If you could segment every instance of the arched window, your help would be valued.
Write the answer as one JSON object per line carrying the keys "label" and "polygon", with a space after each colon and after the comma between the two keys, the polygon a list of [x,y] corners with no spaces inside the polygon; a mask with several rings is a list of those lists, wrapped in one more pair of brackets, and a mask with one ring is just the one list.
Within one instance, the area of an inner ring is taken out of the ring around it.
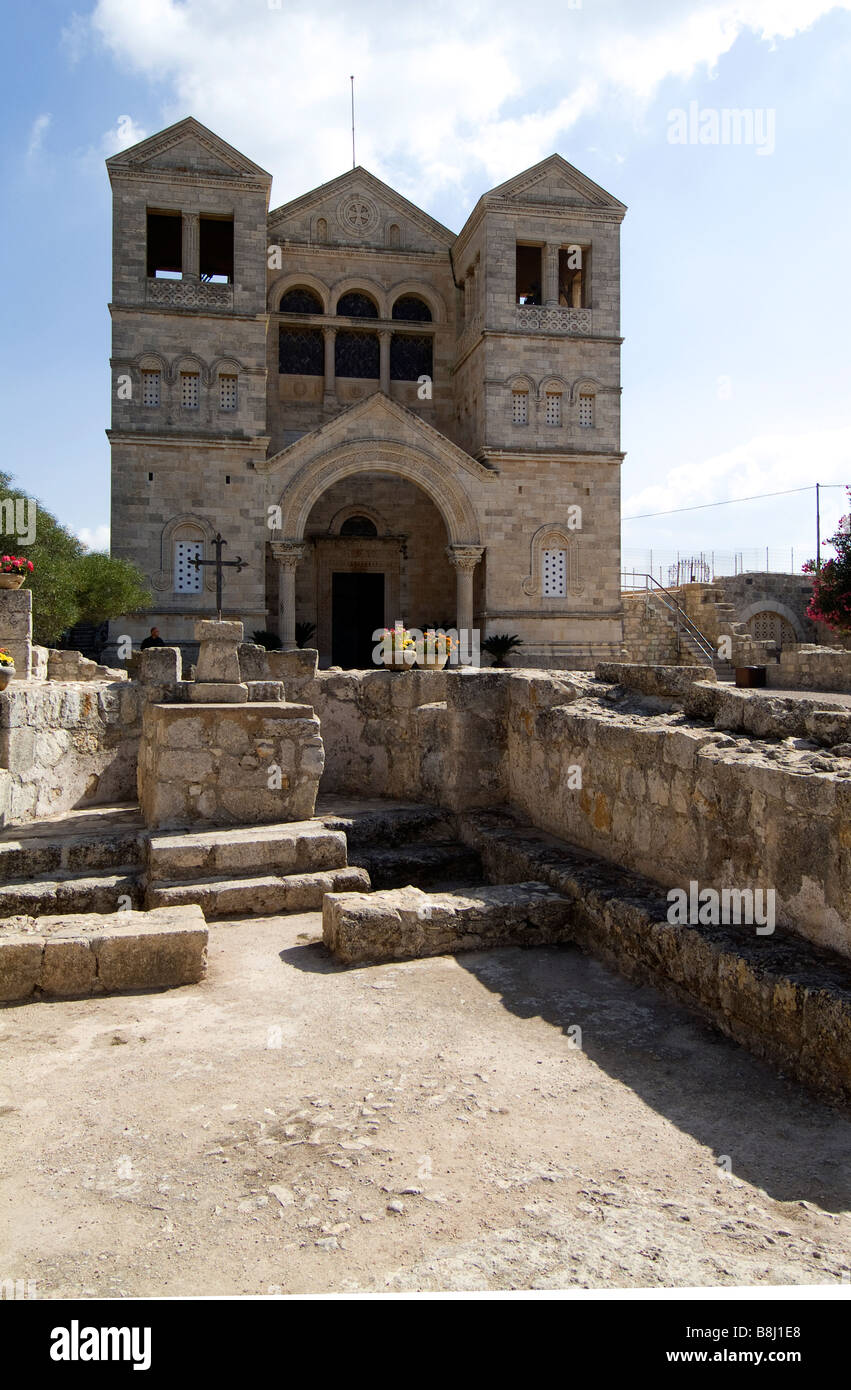
{"label": "arched window", "polygon": [[375,523],[368,517],[361,515],[355,515],[347,518],[342,524],[339,532],[340,536],[361,537],[377,537],[378,533]]}
{"label": "arched window", "polygon": [[327,242],[328,230],[327,225],[327,221],[324,217],[320,217],[317,221],[316,226],[316,233],[317,241],[321,243]]}
{"label": "arched window", "polygon": [[431,322],[433,317],[431,310],[426,302],[418,296],[412,295],[404,295],[395,301],[392,311],[392,319],[422,322]]}
{"label": "arched window", "polygon": [[321,300],[316,292],[306,287],[295,287],[286,291],[281,298],[279,306],[279,312],[286,313],[311,314],[323,314],[323,306]]}
{"label": "arched window", "polygon": [[355,291],[350,291],[341,296],[338,302],[336,311],[338,315],[343,316],[365,318],[378,318],[378,310],[373,300],[366,293]]}
{"label": "arched window", "polygon": [[398,224],[391,224],[388,229],[387,236],[387,243],[390,248],[398,248],[400,245],[400,229]]}
{"label": "arched window", "polygon": [[290,375],[305,375],[320,376],[324,375],[324,341],[321,329],[309,329],[283,328],[279,329],[279,373]]}
{"label": "arched window", "polygon": [[336,376],[342,378],[378,378],[380,374],[380,348],[377,334],[343,330],[338,330],[336,334],[335,349],[335,368]]}
{"label": "arched window", "polygon": [[417,381],[421,375],[433,376],[433,338],[429,335],[419,335],[395,333],[391,337],[390,354],[390,380],[403,381]]}

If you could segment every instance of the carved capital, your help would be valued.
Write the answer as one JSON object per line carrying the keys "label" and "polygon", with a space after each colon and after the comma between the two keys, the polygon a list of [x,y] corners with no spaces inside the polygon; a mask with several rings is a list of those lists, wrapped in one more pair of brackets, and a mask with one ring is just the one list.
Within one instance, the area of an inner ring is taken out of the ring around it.
{"label": "carved capital", "polygon": [[271,548],[274,559],[284,569],[294,572],[306,553],[307,547],[303,542],[295,541],[271,541]]}
{"label": "carved capital", "polygon": [[468,545],[451,545],[446,548],[446,552],[451,564],[457,569],[468,572],[472,572],[481,559],[484,552],[484,547]]}

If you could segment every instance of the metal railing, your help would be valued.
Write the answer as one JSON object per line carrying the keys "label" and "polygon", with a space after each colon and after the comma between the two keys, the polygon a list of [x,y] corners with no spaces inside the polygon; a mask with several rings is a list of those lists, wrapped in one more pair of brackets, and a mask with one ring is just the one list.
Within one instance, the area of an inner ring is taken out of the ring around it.
{"label": "metal railing", "polygon": [[635,579],[642,579],[644,583],[633,588],[633,592],[644,592],[656,599],[673,614],[675,620],[678,652],[681,648],[684,633],[689,640],[688,644],[696,648],[709,664],[713,664],[717,655],[714,645],[700,630],[688,616],[677,599],[651,575],[633,571],[623,571],[622,580],[629,576]]}

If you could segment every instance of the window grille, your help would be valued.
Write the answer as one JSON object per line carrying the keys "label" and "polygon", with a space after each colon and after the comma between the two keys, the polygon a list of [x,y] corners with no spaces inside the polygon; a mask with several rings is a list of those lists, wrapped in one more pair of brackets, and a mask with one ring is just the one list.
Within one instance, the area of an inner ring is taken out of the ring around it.
{"label": "window grille", "polygon": [[562,549],[542,550],[542,593],[544,597],[562,597],[566,595],[566,551]]}
{"label": "window grille", "polygon": [[547,392],[545,403],[545,421],[547,426],[560,426],[561,422],[561,394],[554,392]]}
{"label": "window grille", "polygon": [[236,411],[238,402],[238,377],[233,374],[221,374],[219,378],[220,394],[220,408],[225,411]]}
{"label": "window grille", "polygon": [[156,407],[160,405],[160,393],[161,373],[157,370],[143,370],[142,375],[142,406]]}
{"label": "window grille", "polygon": [[526,425],[528,422],[528,392],[524,391],[512,391],[512,422],[517,425]]}
{"label": "window grille", "polygon": [[195,557],[203,558],[203,541],[175,541],[174,570],[174,593],[196,593],[202,590],[202,568],[191,563]]}
{"label": "window grille", "polygon": [[184,408],[197,409],[199,405],[199,374],[194,372],[181,372],[180,376],[181,388],[181,404]]}
{"label": "window grille", "polygon": [[594,427],[595,398],[593,394],[581,394],[579,398],[579,425],[584,428]]}

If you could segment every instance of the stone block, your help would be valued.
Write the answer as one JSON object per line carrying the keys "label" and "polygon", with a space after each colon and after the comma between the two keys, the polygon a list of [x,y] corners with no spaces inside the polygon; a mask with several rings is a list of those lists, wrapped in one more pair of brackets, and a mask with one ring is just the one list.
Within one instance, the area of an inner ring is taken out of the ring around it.
{"label": "stone block", "polygon": [[37,987],[42,967],[43,943],[41,938],[26,933],[0,932],[0,1000],[9,1002],[25,999],[32,995]]}
{"label": "stone block", "polygon": [[166,685],[175,684],[182,680],[182,654],[179,647],[168,646],[147,648],[138,653],[138,678],[143,685]]}
{"label": "stone block", "polygon": [[97,971],[97,958],[90,939],[66,939],[59,937],[52,939],[48,937],[45,941],[42,967],[39,985],[42,993],[53,996],[66,996],[87,995],[93,992]]}
{"label": "stone block", "polygon": [[144,819],[149,826],[181,828],[196,825],[245,825],[310,819],[325,756],[318,722],[309,707],[257,701],[240,704],[148,704],[144,713],[138,768],[138,788]]}
{"label": "stone block", "polygon": [[270,673],[266,649],[261,645],[247,642],[243,642],[238,645],[238,656],[241,682],[263,682],[270,680]]}
{"label": "stone block", "polygon": [[224,703],[237,704],[246,702],[248,698],[248,686],[239,682],[228,682],[224,680],[197,680],[189,686],[189,699],[191,703],[206,704]]}
{"label": "stone block", "polygon": [[285,682],[289,679],[313,679],[316,675],[318,660],[318,650],[297,648],[289,651],[271,651],[267,653],[268,667],[273,679],[279,679]]}

